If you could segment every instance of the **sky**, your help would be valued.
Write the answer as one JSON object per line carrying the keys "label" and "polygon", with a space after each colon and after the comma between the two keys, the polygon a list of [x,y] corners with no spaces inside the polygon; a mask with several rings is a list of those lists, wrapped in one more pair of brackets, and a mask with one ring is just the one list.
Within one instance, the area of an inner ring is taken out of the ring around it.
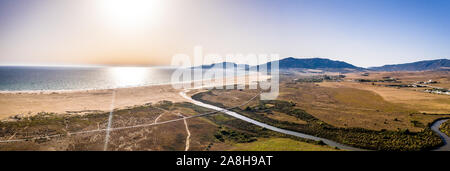
{"label": "sky", "polygon": [[182,53],[193,56],[194,46],[202,46],[204,54],[212,53],[221,55],[232,54],[264,54],[275,53],[283,57],[309,58],[318,57],[348,62],[357,66],[366,67],[435,59],[450,58],[450,0],[445,0],[0,0],[0,65],[150,65],[170,65],[173,55]]}

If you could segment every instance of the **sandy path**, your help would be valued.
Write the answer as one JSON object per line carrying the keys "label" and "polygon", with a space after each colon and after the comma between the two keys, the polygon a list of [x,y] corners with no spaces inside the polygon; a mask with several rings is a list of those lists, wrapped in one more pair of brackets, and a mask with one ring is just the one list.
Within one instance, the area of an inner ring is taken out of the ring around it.
{"label": "sandy path", "polygon": [[185,151],[188,151],[190,147],[190,138],[191,134],[189,130],[188,124],[186,119],[187,118],[183,116],[183,115],[179,113],[177,114],[181,117],[183,117],[183,119],[185,126],[187,134],[186,140]]}
{"label": "sandy path", "polygon": [[161,113],[154,121],[154,123],[157,123],[160,118],[165,114],[163,113]]}
{"label": "sandy path", "polygon": [[[178,116],[182,117],[184,122],[187,134],[186,140],[185,151],[188,151],[190,147],[190,138],[191,134],[188,126],[187,119],[185,116],[180,113],[177,113]],[[157,108],[164,111],[164,112],[159,115],[155,120],[154,122],[155,124],[158,123],[159,118],[163,116],[166,112],[170,112],[166,110],[158,107],[155,108]]]}

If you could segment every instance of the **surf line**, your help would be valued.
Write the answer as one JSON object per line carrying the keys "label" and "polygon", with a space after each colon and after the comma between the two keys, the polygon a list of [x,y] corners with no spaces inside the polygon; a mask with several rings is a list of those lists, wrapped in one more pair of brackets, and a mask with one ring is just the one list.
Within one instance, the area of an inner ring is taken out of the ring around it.
{"label": "surf line", "polygon": [[110,113],[108,119],[108,123],[106,131],[105,141],[104,148],[104,149],[102,150],[107,151],[110,135],[110,133],[112,121],[114,109],[114,107],[116,96],[116,90],[113,89],[112,95],[112,99],[110,109]]}

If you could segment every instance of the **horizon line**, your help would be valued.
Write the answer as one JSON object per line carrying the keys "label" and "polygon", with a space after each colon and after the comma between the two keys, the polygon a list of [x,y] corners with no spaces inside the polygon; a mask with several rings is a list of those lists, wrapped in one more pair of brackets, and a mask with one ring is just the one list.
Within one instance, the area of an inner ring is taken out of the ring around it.
{"label": "horizon line", "polygon": [[[98,64],[0,64],[0,67],[64,67],[71,68],[69,67],[77,68],[75,67],[84,68],[97,68],[118,67],[149,67],[156,68],[160,67],[165,68],[176,68],[176,66],[168,65],[118,65]],[[367,69],[370,68],[386,66],[390,65],[394,65],[407,64],[426,61],[445,60],[450,60],[450,59],[444,58],[433,59],[419,60],[409,62],[390,64],[385,64],[380,66],[376,66],[362,67],[352,64],[346,61],[340,60],[336,60],[324,57],[298,57],[288,56],[290,57],[286,57],[279,59],[281,60],[289,58],[302,59],[326,59],[334,61],[344,62],[352,65],[358,67]],[[203,64],[199,66],[209,65],[228,62],[228,63],[232,63],[240,65],[258,66],[256,65],[252,65],[245,63],[238,63],[234,62],[222,61],[222,62],[207,64]],[[191,66],[194,67],[200,67],[198,66]],[[257,64],[260,65],[262,64]]]}

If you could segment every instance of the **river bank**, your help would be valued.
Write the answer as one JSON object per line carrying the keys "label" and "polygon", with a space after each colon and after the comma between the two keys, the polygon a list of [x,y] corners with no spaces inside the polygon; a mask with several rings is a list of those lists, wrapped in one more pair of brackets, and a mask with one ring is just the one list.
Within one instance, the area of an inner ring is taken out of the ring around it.
{"label": "river bank", "polygon": [[440,146],[433,150],[434,151],[450,151],[450,137],[444,133],[439,129],[441,125],[445,122],[449,120],[449,118],[442,118],[433,122],[430,127],[433,131],[439,135],[443,141],[444,145]]}

